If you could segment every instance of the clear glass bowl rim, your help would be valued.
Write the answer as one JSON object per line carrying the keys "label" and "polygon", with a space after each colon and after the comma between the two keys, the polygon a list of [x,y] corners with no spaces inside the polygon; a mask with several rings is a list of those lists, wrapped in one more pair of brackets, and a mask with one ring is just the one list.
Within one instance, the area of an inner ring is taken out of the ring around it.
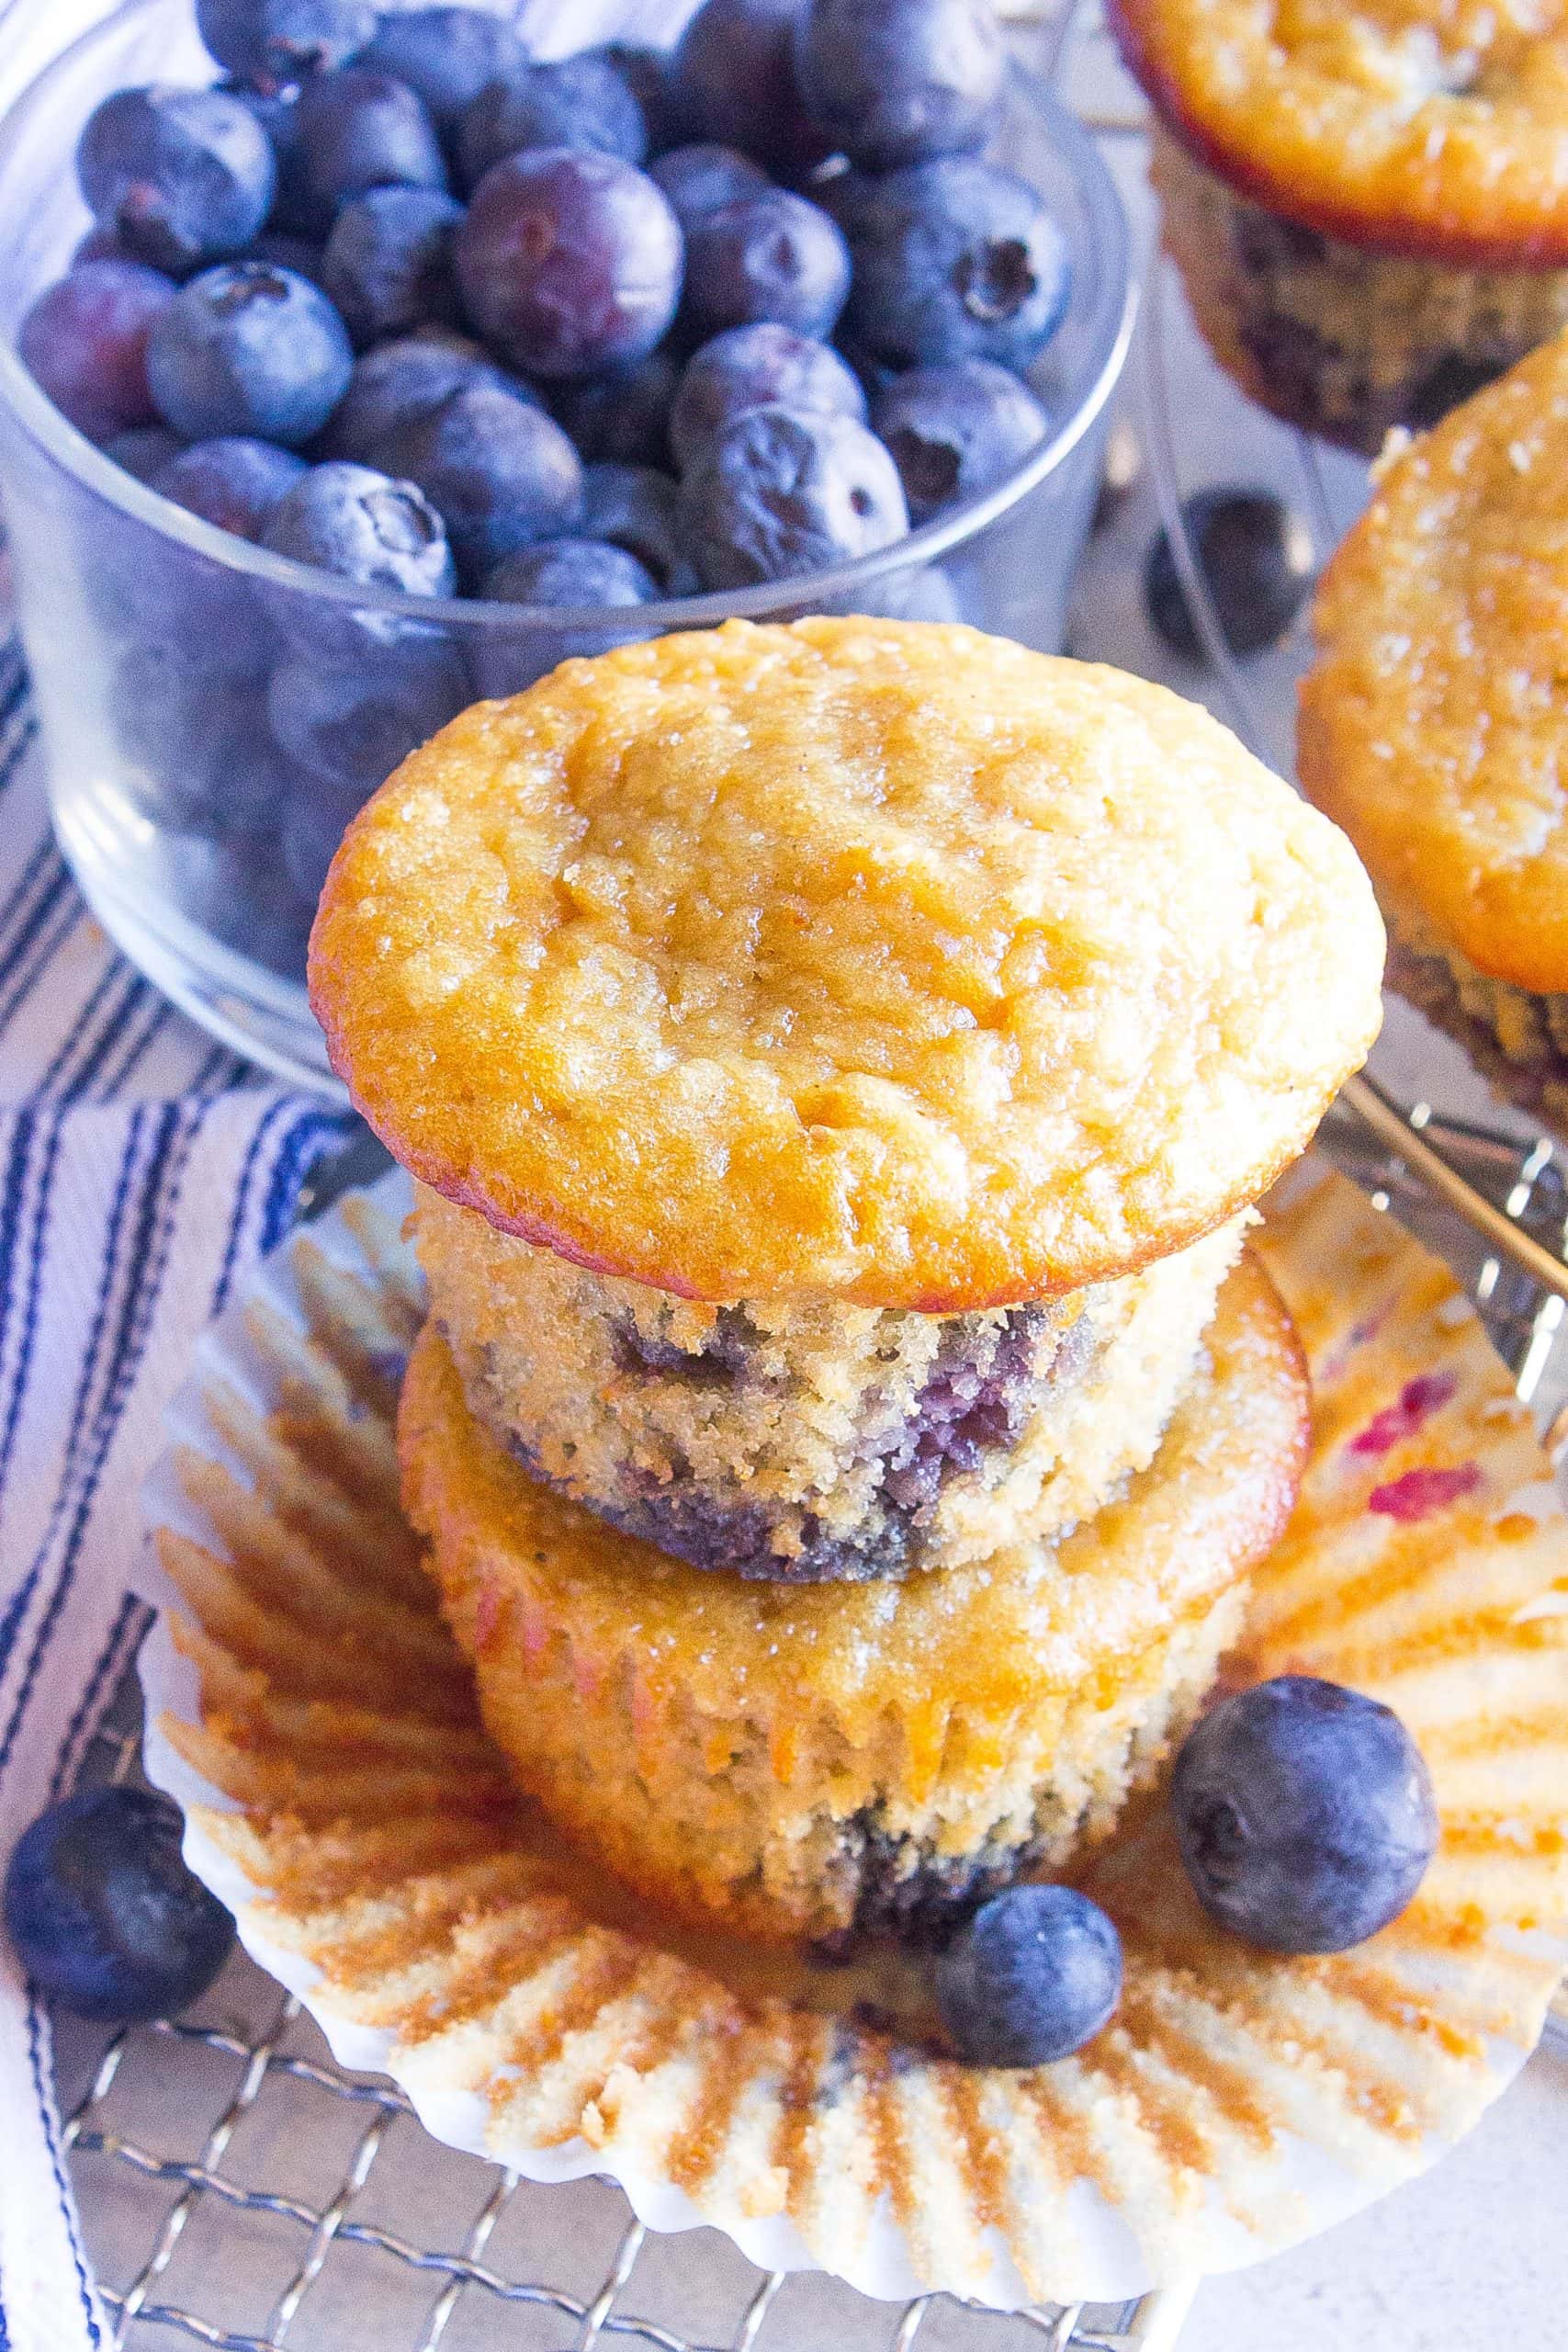
{"label": "clear glass bowl rim", "polygon": [[[997,487],[920,526],[887,548],[832,569],[721,592],[626,607],[624,625],[639,639],[742,618],[764,618],[813,602],[852,610],[857,588],[936,560],[980,535],[1060,468],[1096,419],[1119,379],[1131,339],[1138,296],[1130,267],[1130,232],[1119,193],[1090,134],[1034,74],[1014,62],[1012,80],[1072,170],[1106,250],[1105,283],[1093,314],[1084,388],[1077,405],[1030,459]],[[238,538],[163,499],[119,468],[70,424],[39,387],[8,343],[0,339],[0,392],[17,424],[85,489],[175,544],[243,574],[366,612],[468,632],[515,631],[520,624],[567,630],[603,630],[615,624],[605,607],[531,606],[472,599],[419,597],[366,588]],[[154,0],[121,0],[121,5],[68,43],[0,117],[0,175],[36,111],[47,106],[52,85],[84,51],[156,4]]]}

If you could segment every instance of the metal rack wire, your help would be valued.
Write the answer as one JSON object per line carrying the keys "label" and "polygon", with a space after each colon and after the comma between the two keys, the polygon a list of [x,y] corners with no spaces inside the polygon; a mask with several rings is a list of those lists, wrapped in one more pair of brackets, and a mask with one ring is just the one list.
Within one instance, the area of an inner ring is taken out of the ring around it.
{"label": "metal rack wire", "polygon": [[[384,2079],[340,2069],[299,2003],[238,1954],[206,2003],[211,2021],[157,2022],[105,2035],[56,2019],[59,2074],[81,2084],[62,2131],[114,2348],[148,2352],[180,2336],[224,2352],[458,2352],[461,2346],[591,2352],[605,2339],[626,2336],[661,2352],[762,2352],[832,2334],[848,2352],[912,2352],[918,2341],[952,2352],[1165,2352],[1181,2313],[1177,2298],[1152,2296],[1119,2306],[1073,2305],[1005,2315],[931,2295],[900,2306],[873,2304],[822,2276],[759,2272],[712,2233],[651,2239],[608,2182],[543,2188],[427,2139],[401,2092]],[[136,1777],[141,1740],[139,1690],[128,1676],[85,1759],[84,1781]],[[274,2275],[267,2308],[251,2316],[228,2303],[209,2218],[247,2226],[247,2269]],[[104,2165],[129,2175],[146,2191],[124,2248],[102,2241]],[[281,2144],[305,2130],[333,2142],[325,2188],[293,2187]],[[409,2217],[399,2225],[365,2208],[400,2141],[402,2159],[379,2211]],[[152,2077],[180,2128],[159,2135],[146,2116]],[[355,2259],[377,2267],[374,2299],[355,2289]],[[374,2327],[356,2333],[352,2307],[374,2300]],[[265,2169],[243,2144],[247,2136],[269,2151]],[[180,2259],[197,2235],[208,2242],[194,2262]],[[705,2270],[713,2282],[693,2297],[694,2275]],[[403,2275],[389,2293],[389,2265]]]}

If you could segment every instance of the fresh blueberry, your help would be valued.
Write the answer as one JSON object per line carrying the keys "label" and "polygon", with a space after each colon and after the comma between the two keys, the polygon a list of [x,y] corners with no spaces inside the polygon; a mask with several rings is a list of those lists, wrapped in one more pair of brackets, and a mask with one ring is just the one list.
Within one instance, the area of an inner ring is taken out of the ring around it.
{"label": "fresh blueberry", "polygon": [[300,776],[286,802],[280,829],[281,875],[294,903],[303,913],[307,938],[332,861],[346,830],[363,802],[340,808],[324,798],[312,777]]}
{"label": "fresh blueberry", "polygon": [[325,237],[341,206],[376,187],[399,186],[446,191],[446,170],[435,128],[419,98],[405,85],[384,74],[351,68],[312,80],[302,89],[297,106],[290,167],[291,225]]}
{"label": "fresh blueberry", "polygon": [[249,109],[220,90],[154,86],[119,90],[100,103],[89,118],[77,146],[76,165],[84,197],[99,221],[112,226],[123,249],[134,257],[176,276],[239,252],[262,227],[274,198],[276,168],[273,147]]}
{"label": "fresh blueberry", "polygon": [[263,535],[263,544],[273,551],[328,571],[360,586],[417,596],[446,596],[454,591],[453,557],[440,514],[413,481],[347,461],[330,461],[310,469],[279,502]]}
{"label": "fresh blueberry", "polygon": [[906,370],[869,351],[865,345],[851,335],[841,333],[836,340],[836,347],[859,381],[869,402],[874,401],[888,390]]}
{"label": "fresh blueberry", "polygon": [[1000,31],[988,0],[807,0],[795,22],[794,55],[797,80],[808,110],[828,141],[870,171],[880,172],[984,145],[996,119],[1006,59]]}
{"label": "fresh blueberry", "polygon": [[309,240],[282,230],[267,229],[252,241],[240,258],[287,270],[326,290],[323,275],[324,249]]}
{"label": "fresh blueberry", "polygon": [[254,438],[224,437],[194,444],[170,459],[151,478],[151,488],[219,528],[253,541],[260,538],[281,499],[308,470],[304,460],[292,453]]}
{"label": "fresh blueberry", "polygon": [[742,149],[776,166],[798,166],[817,161],[826,145],[806,109],[795,76],[792,42],[800,0],[705,0],[688,25],[676,51],[675,71],[693,124],[691,136]]}
{"label": "fresh blueberry", "polygon": [[692,220],[687,229],[686,293],[683,316],[694,334],[706,337],[730,327],[768,320],[784,324],[808,337],[830,334],[850,292],[850,251],[837,224],[817,206],[786,189],[771,187]]}
{"label": "fresh blueberry", "polygon": [[209,52],[231,74],[265,93],[340,66],[372,37],[377,17],[371,0],[196,0],[197,28]]}
{"label": "fresh blueberry", "polygon": [[341,663],[301,651],[281,662],[272,673],[266,708],[273,738],[297,767],[318,784],[335,807],[352,812],[417,747],[463,709],[470,695],[461,658],[448,641],[431,634]]}
{"label": "fresh blueberry", "polygon": [[1171,1794],[1183,1860],[1201,1903],[1224,1928],[1267,1950],[1293,1953],[1337,1951],[1362,1942],[1400,1915],[1414,1897],[1436,1849],[1440,1829],[1429,1776],[1419,1751],[1395,1713],[1379,1702],[1334,1682],[1289,1674],[1236,1693],[1213,1707],[1190,1734],[1176,1760]]}
{"label": "fresh blueberry", "polygon": [[163,426],[155,424],[130,427],[112,435],[101,445],[106,457],[137,480],[146,484],[172,458],[179,454],[183,446],[177,437]]}
{"label": "fresh blueberry", "polygon": [[877,185],[875,176],[851,166],[845,157],[831,158],[810,175],[805,186],[811,199],[832,217],[848,238],[860,209],[870,202]]}
{"label": "fresh blueberry", "polygon": [[367,802],[386,779],[365,767],[359,776],[331,784],[307,769],[296,769],[282,815],[282,863],[291,888],[312,912],[344,834]]}
{"label": "fresh blueberry", "polygon": [[970,360],[914,370],[899,378],[874,402],[871,422],[897,464],[912,518],[919,524],[951,503],[975,496],[1003,482],[1043,440],[1049,428],[1046,413],[1028,387],[1012,372],[987,360]]}
{"label": "fresh blueberry", "polygon": [[[218,850],[233,861],[248,860],[253,876],[265,859],[269,874],[276,868],[276,846],[293,777],[286,758],[265,734],[264,704],[259,697],[253,702],[246,737],[216,786],[223,805],[220,820],[186,843],[203,865]],[[254,883],[251,901],[259,922],[264,920],[274,893],[265,883]],[[257,937],[248,931],[238,942],[247,952],[257,952]]]}
{"label": "fresh blueberry", "polygon": [[1032,361],[1061,322],[1070,286],[1066,243],[1038,192],[1024,180],[975,158],[956,155],[903,168],[876,182],[851,209],[847,227],[855,276],[844,322],[849,334],[901,368],[977,356],[1021,369]]}
{"label": "fresh blueberry", "polygon": [[674,317],[682,283],[682,238],[673,212],[653,182],[631,164],[607,154],[547,148],[511,157],[494,166],[479,187],[456,240],[459,286],[469,321],[507,363],[525,374],[555,379],[597,374],[640,360],[659,343]]}
{"label": "fresh blueberry", "polygon": [[157,415],[149,382],[148,352],[151,331],[175,302],[177,289],[169,278],[140,264],[103,260],[82,264],[38,297],[24,317],[17,337],[19,356],[49,398],[76,428],[92,439],[104,439],[129,426],[152,423]]}
{"label": "fresh blueberry", "polygon": [[147,341],[148,379],[158,413],[178,434],[190,440],[241,435],[299,447],[319,432],[347,388],[353,367],[353,351],[339,315],[318,288],[288,271],[255,263],[222,264],[183,287],[158,318]]}
{"label": "fresh blueberry", "polygon": [[465,113],[457,147],[465,182],[471,189],[502,159],[524,151],[558,148],[585,149],[615,155],[632,164],[641,164],[648,151],[648,135],[640,107],[626,79],[603,55],[585,52],[555,62],[525,65],[507,79],[491,82]]}
{"label": "fresh blueberry", "polygon": [[289,808],[287,779],[273,825],[265,833],[213,842],[186,840],[182,845],[180,866],[181,902],[215,937],[287,979],[303,981],[312,907],[303,901],[288,871],[278,833]]}
{"label": "fresh blueberry", "polygon": [[51,1807],[25,1831],[11,1855],[5,1883],[4,1920],[28,1977],[50,1997],[76,2015],[122,2024],[170,2016],[188,2007],[214,1981],[234,1942],[232,1917],[186,1866],[181,1850],[183,1821],[177,1806],[162,1794],[124,1786],[107,1786],[79,1792]]}
{"label": "fresh blueberry", "polygon": [[676,527],[677,485],[669,475],[646,467],[601,461],[584,468],[582,505],[580,526],[585,541],[607,542],[632,554],[661,591],[668,591],[682,571],[682,557]]}
{"label": "fresh blueberry", "polygon": [[670,438],[678,467],[686,468],[713,434],[750,408],[781,404],[798,413],[843,415],[863,424],[867,415],[866,401],[854,373],[831,347],[775,322],[766,322],[728,330],[703,345],[687,364],[671,415]]}
{"label": "fresh blueberry", "polygon": [[252,684],[263,675],[276,648],[254,582],[220,553],[210,555],[194,548],[171,514],[163,531],[105,503],[83,530],[83,586],[110,649],[124,651],[145,645],[198,653],[204,674]]}
{"label": "fresh blueberry", "polygon": [[187,643],[167,634],[132,648],[115,674],[115,707],[120,742],[129,761],[128,786],[141,812],[169,831],[213,838],[257,832],[276,820],[285,785],[282,763],[269,747],[259,677],[226,671],[221,653],[211,659],[211,615],[202,611],[203,636]]}
{"label": "fresh blueberry", "polygon": [[124,783],[136,808],[166,832],[177,832],[187,842],[257,842],[276,823],[290,783],[286,761],[265,737],[265,718],[257,695],[231,684],[210,684],[196,695],[172,680],[164,695],[152,684],[152,655],[127,662],[117,681],[121,695],[151,688],[147,702],[126,707],[119,733],[128,761]]}
{"label": "fresh blueberry", "polygon": [[562,383],[555,400],[555,413],[584,458],[659,467],[669,461],[669,418],[682,372],[679,359],[663,346],[626,368]]}
{"label": "fresh blueberry", "polygon": [[654,600],[658,585],[645,566],[626,548],[595,538],[570,537],[542,542],[515,551],[486,576],[481,592],[486,599],[538,606],[591,607],[629,606]]}
{"label": "fresh blueberry", "polygon": [[246,108],[263,131],[272,150],[275,166],[275,193],[266,228],[271,232],[299,236],[319,244],[329,224],[306,188],[298,145],[299,92],[295,89],[262,92],[232,79],[221,85],[226,95]]}
{"label": "fresh blueberry", "polygon": [[[592,608],[602,611],[639,607],[657,594],[656,584],[635,557],[622,548],[588,539],[558,539],[517,551],[487,577],[480,591],[486,600],[537,608]],[[498,697],[520,693],[569,658],[596,655],[647,633],[638,622],[565,628],[534,619],[512,628],[487,630],[473,653],[476,682],[482,697]]]}
{"label": "fresh blueberry", "polygon": [[529,386],[493,365],[479,344],[449,330],[432,329],[390,340],[357,360],[346,393],[330,420],[319,445],[321,455],[366,462],[378,443],[395,428],[427,413],[462,386],[481,382],[511,393],[529,405],[537,405]]}
{"label": "fresh blueberry", "polygon": [[[1246,656],[1277,642],[1291,627],[1311,591],[1316,572],[1312,537],[1304,523],[1274,494],[1262,491],[1216,489],[1198,492],[1184,503],[1182,511],[1189,543],[1210,594],[1224,638],[1232,653]],[[1167,533],[1162,529],[1150,547],[1145,568],[1145,593],[1151,621],[1172,650],[1192,661],[1205,657]]]}
{"label": "fresh blueberry", "polygon": [[671,51],[622,41],[609,42],[596,52],[613,65],[626,82],[641,107],[648,138],[648,152],[656,156],[676,146],[688,136],[688,109]]}
{"label": "fresh blueberry", "polygon": [[512,77],[526,65],[526,53],[516,31],[509,20],[479,7],[450,6],[420,8],[382,17],[373,39],[353,62],[359,67],[391,75],[416,93],[444,140],[455,140],[464,113],[489,83]]}
{"label": "fresh blueberry", "polygon": [[357,790],[329,791],[316,777],[302,774],[297,780],[286,801],[281,833],[281,846],[286,875],[302,902],[313,910],[320,897],[333,858],[347,827],[377,786],[373,784]]}
{"label": "fresh blueberry", "polygon": [[885,448],[866,428],[846,416],[800,413],[780,405],[748,410],[705,443],[682,480],[679,513],[682,541],[705,586],[720,589],[802,575],[874,551],[902,537],[909,525],[897,469]]}
{"label": "fresh blueberry", "polygon": [[73,269],[89,261],[110,260],[122,262],[131,260],[135,257],[127,250],[112,224],[95,222],[78,242],[71,255],[69,268]]}
{"label": "fresh blueberry", "polygon": [[737,200],[760,194],[772,186],[765,173],[746,155],[723,145],[702,142],[673,148],[649,165],[649,174],[666,196],[683,230],[689,231],[695,221]]}
{"label": "fresh blueberry", "polygon": [[1032,1883],[1008,1889],[983,1905],[938,1959],[935,1974],[938,2007],[963,2061],[976,2065],[1025,2069],[1053,2063],[1079,2050],[1106,2026],[1121,1997],[1122,1971],[1121,1941],[1111,1919],[1088,1897],[1066,1885]]}
{"label": "fresh blueberry", "polygon": [[291,150],[299,89],[291,87],[260,88],[235,77],[228,77],[215,86],[246,108],[266,137],[276,157],[280,158]]}
{"label": "fresh blueberry", "polygon": [[424,323],[456,323],[459,310],[453,265],[454,234],[464,210],[455,198],[437,190],[397,187],[374,189],[345,205],[337,216],[323,254],[322,281],[359,350]]}
{"label": "fresh blueberry", "polygon": [[471,588],[516,548],[571,529],[581,508],[581,468],[573,446],[550,417],[508,392],[482,383],[461,386],[438,406],[395,427],[376,445],[376,462],[419,485],[444,520],[464,586]]}

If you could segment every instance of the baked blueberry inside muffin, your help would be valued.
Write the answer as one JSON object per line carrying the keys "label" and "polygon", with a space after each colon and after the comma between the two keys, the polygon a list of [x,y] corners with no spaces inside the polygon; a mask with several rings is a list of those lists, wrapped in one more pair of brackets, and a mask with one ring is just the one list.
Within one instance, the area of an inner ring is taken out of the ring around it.
{"label": "baked blueberry inside muffin", "polygon": [[415,1228],[434,1317],[457,1363],[473,1411],[529,1472],[634,1534],[698,1566],[799,1581],[890,1575],[984,1555],[1022,1522],[1040,1534],[1084,1518],[1128,1472],[1145,1466],[1195,1363],[1220,1283],[1241,1247],[1242,1219],[1135,1273],[1055,1299],[943,1316],[812,1298],[757,1299],[717,1307],[586,1271],[422,1188]]}

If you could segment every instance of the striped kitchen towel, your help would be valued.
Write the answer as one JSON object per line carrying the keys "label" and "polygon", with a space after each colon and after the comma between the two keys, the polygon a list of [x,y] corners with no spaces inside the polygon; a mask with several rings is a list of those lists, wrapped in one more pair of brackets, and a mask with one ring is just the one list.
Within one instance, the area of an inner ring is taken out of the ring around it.
{"label": "striped kitchen towel", "polygon": [[[24,679],[14,647],[0,647],[0,1864],[35,1813],[69,1787],[94,1727],[144,1628],[147,1611],[130,1591],[140,1533],[139,1486],[159,1444],[164,1406],[186,1372],[197,1334],[291,1223],[303,1178],[321,1152],[343,1139],[347,1121],[323,1103],[256,1082],[242,1063],[197,1032],[118,956],[86,910],[49,833]],[[0,2352],[84,2352],[108,2340],[82,2249],[59,2142],[48,2018],[0,1938]]]}

